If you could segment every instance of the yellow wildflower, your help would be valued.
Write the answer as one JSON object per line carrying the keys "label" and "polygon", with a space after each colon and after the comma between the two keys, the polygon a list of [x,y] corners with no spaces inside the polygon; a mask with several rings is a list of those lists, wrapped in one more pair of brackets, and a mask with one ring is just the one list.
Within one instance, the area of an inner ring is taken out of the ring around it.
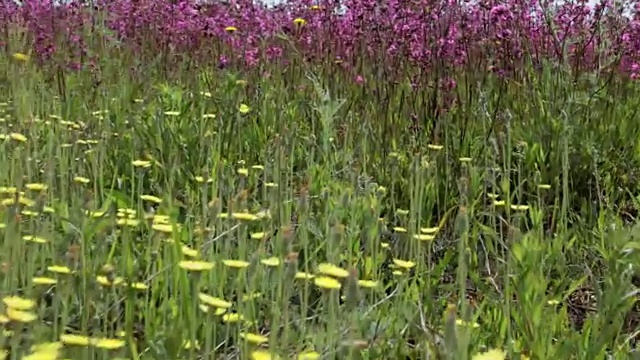
{"label": "yellow wildflower", "polygon": [[[12,195],[17,193],[18,192],[16,187],[6,187],[2,186],[4,187],[0,187],[0,193],[5,194],[10,194]],[[21,194],[22,196],[22,193]]]}
{"label": "yellow wildflower", "polygon": [[203,312],[208,313],[211,308],[215,308],[215,312],[213,313],[215,316],[219,316],[225,314],[227,310],[226,308],[221,308],[211,307],[205,304],[199,304],[199,307]]}
{"label": "yellow wildflower", "polygon": [[39,214],[39,213],[34,211],[28,210],[22,210],[20,213],[25,216],[32,217],[38,216]]}
{"label": "yellow wildflower", "polygon": [[488,351],[483,353],[476,354],[472,356],[472,360],[502,360],[506,359],[506,355],[505,352],[499,349],[492,349]]}
{"label": "yellow wildflower", "polygon": [[22,356],[22,360],[55,360],[58,358],[59,354],[58,350],[52,351],[50,350],[48,351],[44,350],[46,351],[42,351],[34,352],[30,354],[23,357]]}
{"label": "yellow wildflower", "polygon": [[427,227],[425,228],[420,228],[420,232],[422,233],[429,234],[434,234],[438,232],[439,231],[439,227]]}
{"label": "yellow wildflower", "polygon": [[136,227],[140,224],[140,220],[136,219],[126,218],[128,219],[118,219],[116,222],[117,225],[119,225],[131,227]]}
{"label": "yellow wildflower", "polygon": [[12,55],[15,60],[23,62],[27,62],[30,60],[30,56],[26,54],[18,52],[17,52]]}
{"label": "yellow wildflower", "polygon": [[158,204],[162,203],[162,199],[158,197],[151,195],[141,195],[140,198],[145,201],[148,201],[153,202]]}
{"label": "yellow wildflower", "polygon": [[34,300],[24,298],[16,296],[7,296],[2,299],[3,303],[9,308],[17,310],[30,310],[34,308],[36,304]]}
{"label": "yellow wildflower", "polygon": [[172,233],[173,231],[173,226],[169,224],[153,224],[152,227],[152,229],[160,232],[167,233]]}
{"label": "yellow wildflower", "polygon": [[254,293],[252,293],[243,295],[242,298],[243,301],[249,301],[258,298],[262,296],[262,293],[258,292]]}
{"label": "yellow wildflower", "polygon": [[90,182],[90,179],[86,178],[87,177],[75,176],[73,179],[73,181],[81,184],[86,184]]}
{"label": "yellow wildflower", "polygon": [[412,268],[416,265],[414,262],[397,259],[394,259],[392,260],[395,265],[401,268],[408,269]]}
{"label": "yellow wildflower", "polygon": [[340,289],[341,285],[339,281],[333,278],[325,276],[320,276],[322,277],[316,277],[314,281],[315,285],[321,288],[328,289]]}
{"label": "yellow wildflower", "polygon": [[205,183],[205,182],[209,183],[213,182],[213,179],[210,178],[206,179],[202,176],[195,176],[195,181],[199,183]]}
{"label": "yellow wildflower", "polygon": [[142,160],[134,160],[131,164],[135,167],[143,168],[147,168],[151,166],[151,162],[150,161]]}
{"label": "yellow wildflower", "polygon": [[349,272],[348,271],[337,266],[329,263],[322,263],[318,265],[318,272],[322,274],[340,278],[345,278],[349,276]]}
{"label": "yellow wildflower", "polygon": [[121,277],[116,277],[110,280],[107,276],[103,276],[101,275],[96,277],[96,280],[100,285],[105,286],[116,286],[120,285],[124,283],[124,279]]}
{"label": "yellow wildflower", "polygon": [[38,285],[53,285],[57,284],[57,280],[53,278],[45,277],[33,277],[32,280],[33,284]]}
{"label": "yellow wildflower", "polygon": [[370,288],[374,288],[378,286],[378,282],[373,280],[358,280],[358,285],[361,287]]}
{"label": "yellow wildflower", "polygon": [[30,242],[42,244],[49,242],[47,240],[41,237],[30,235],[26,235],[22,237],[22,241],[23,240],[27,242]]}
{"label": "yellow wildflower", "polygon": [[241,260],[237,260],[227,259],[222,261],[223,264],[228,267],[238,269],[247,268],[250,264],[249,262]]}
{"label": "yellow wildflower", "polygon": [[321,356],[318,352],[314,351],[306,351],[301,353],[297,356],[297,360],[319,360]]}
{"label": "yellow wildflower", "polygon": [[315,275],[305,272],[297,272],[294,277],[296,279],[300,279],[309,280],[314,278],[315,276]]}
{"label": "yellow wildflower", "polygon": [[228,323],[235,323],[244,320],[244,316],[240,315],[242,314],[234,313],[229,313],[231,314],[227,314],[223,315],[222,320],[223,322]]}
{"label": "yellow wildflower", "polygon": [[122,348],[125,344],[125,341],[121,339],[101,338],[93,338],[95,339],[91,339],[91,344],[95,346],[96,347],[110,350]]}
{"label": "yellow wildflower", "polygon": [[260,263],[266,266],[270,266],[272,267],[279,266],[281,262],[279,258],[275,257],[269,257],[271,258],[263,259],[259,262],[262,262]]}
{"label": "yellow wildflower", "polygon": [[47,185],[40,183],[29,183],[25,185],[26,188],[33,191],[43,191],[47,189],[48,188]]}
{"label": "yellow wildflower", "polygon": [[274,356],[272,356],[270,352],[263,350],[256,350],[251,353],[251,360],[271,360],[278,359],[278,357]]}
{"label": "yellow wildflower", "polygon": [[64,334],[60,335],[60,340],[63,344],[67,345],[84,346],[88,346],[91,344],[91,340],[89,337],[80,335],[68,334]]}
{"label": "yellow wildflower", "polygon": [[144,283],[140,282],[135,282],[128,285],[133,289],[138,290],[144,290],[148,289],[148,285]]}
{"label": "yellow wildflower", "polygon": [[194,258],[198,256],[199,255],[198,251],[189,247],[185,245],[183,245],[181,249],[183,255]]}
{"label": "yellow wildflower", "polygon": [[244,168],[239,168],[237,171],[238,174],[242,176],[248,176],[248,173],[249,175],[248,169]]}
{"label": "yellow wildflower", "polygon": [[421,241],[431,241],[435,239],[435,236],[430,234],[415,234],[413,235],[414,239]]}
{"label": "yellow wildflower", "polygon": [[214,297],[204,293],[199,293],[198,297],[200,301],[209,306],[227,309],[232,307],[232,303],[220,298]]}
{"label": "yellow wildflower", "polygon": [[232,213],[231,216],[231,218],[237,220],[250,221],[254,221],[259,219],[258,216],[255,215],[250,213]]}
{"label": "yellow wildflower", "polygon": [[28,140],[27,137],[19,133],[12,133],[8,136],[12,139],[19,142],[25,142]]}
{"label": "yellow wildflower", "polygon": [[37,319],[36,315],[32,313],[27,311],[19,310],[9,307],[6,312],[7,317],[13,321],[25,323],[31,322]]}
{"label": "yellow wildflower", "polygon": [[185,340],[183,343],[183,348],[186,349],[192,349],[190,348],[196,349],[200,349],[200,345],[198,341],[197,340],[192,343],[192,341],[190,340]]}
{"label": "yellow wildflower", "polygon": [[241,332],[240,331],[239,336],[247,341],[247,342],[258,345],[261,344],[268,342],[268,338],[264,336],[258,334]]}
{"label": "yellow wildflower", "polygon": [[62,344],[59,342],[47,342],[38,344],[32,346],[31,351],[36,352],[56,352],[62,348]]}
{"label": "yellow wildflower", "polygon": [[188,271],[205,271],[213,269],[214,265],[215,264],[211,262],[197,261],[181,261],[178,265],[179,267]]}
{"label": "yellow wildflower", "polygon": [[244,104],[240,104],[239,109],[238,109],[241,114],[246,114],[250,112],[250,107],[248,105]]}
{"label": "yellow wildflower", "polygon": [[49,266],[48,268],[47,266],[47,271],[55,273],[64,274],[69,274],[71,273],[71,269],[69,267],[65,266]]}
{"label": "yellow wildflower", "polygon": [[479,328],[480,326],[478,323],[474,322],[468,322],[461,319],[456,319],[456,325],[461,326],[473,328]]}

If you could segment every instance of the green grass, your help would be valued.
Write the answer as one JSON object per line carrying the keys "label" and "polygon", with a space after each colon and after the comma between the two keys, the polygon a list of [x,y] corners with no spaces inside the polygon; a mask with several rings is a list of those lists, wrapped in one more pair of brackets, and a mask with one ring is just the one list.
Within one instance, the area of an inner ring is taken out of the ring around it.
{"label": "green grass", "polygon": [[[284,72],[275,67],[237,74],[230,70],[189,70],[177,67],[170,75],[147,67],[124,73],[131,61],[124,56],[106,59],[99,79],[87,72],[49,75],[30,63],[0,60],[0,184],[2,192],[1,297],[18,296],[36,301],[26,315],[2,302],[2,343],[12,360],[32,354],[32,346],[60,340],[63,333],[83,336],[63,339],[64,348],[42,347],[34,358],[109,359],[181,359],[268,358],[258,348],[286,360],[313,350],[324,359],[466,359],[490,349],[503,349],[511,359],[630,359],[638,327],[634,279],[639,258],[635,212],[637,208],[640,149],[636,111],[640,101],[637,87],[622,83],[602,83],[595,78],[580,84],[563,72],[532,73],[519,82],[460,75],[450,111],[436,114],[429,86],[413,90],[409,83],[376,82],[374,74],[364,73],[367,84],[355,85],[333,70],[296,63]],[[329,263],[343,268],[333,270],[341,289],[323,289],[336,283],[320,277],[318,265]],[[182,261],[201,261],[214,267],[200,271],[188,271]],[[221,298],[208,308],[200,293]],[[30,184],[45,184],[46,190],[30,190]],[[51,266],[68,267],[68,275]]]}

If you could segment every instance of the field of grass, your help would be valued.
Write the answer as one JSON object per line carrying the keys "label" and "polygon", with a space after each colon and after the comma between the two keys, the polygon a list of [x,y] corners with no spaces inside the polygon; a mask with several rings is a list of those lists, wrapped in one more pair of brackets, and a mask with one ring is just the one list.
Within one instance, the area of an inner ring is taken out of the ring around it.
{"label": "field of grass", "polygon": [[388,77],[375,62],[357,64],[357,77],[338,60],[308,60],[285,33],[278,38],[291,49],[287,63],[265,62],[253,67],[229,66],[160,56],[143,60],[115,45],[92,44],[96,62],[79,71],[44,63],[25,49],[28,39],[7,31],[6,52],[0,53],[0,339],[0,359],[451,359],[634,359],[640,321],[638,304],[640,230],[635,223],[640,202],[640,89],[635,79],[593,72],[579,73],[568,64],[522,65],[520,73],[507,78],[471,67],[450,73],[421,75],[408,68],[403,76]]}

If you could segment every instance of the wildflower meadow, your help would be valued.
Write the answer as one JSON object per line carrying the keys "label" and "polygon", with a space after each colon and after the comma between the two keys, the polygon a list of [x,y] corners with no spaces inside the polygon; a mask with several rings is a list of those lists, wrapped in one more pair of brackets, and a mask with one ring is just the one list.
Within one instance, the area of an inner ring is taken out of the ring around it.
{"label": "wildflower meadow", "polygon": [[169,360],[192,359],[392,359],[500,360],[505,359],[640,359],[635,346],[640,333],[640,226],[640,4],[620,1],[476,0],[293,0],[269,6],[250,0],[205,1],[183,0],[0,0],[0,359],[138,359]]}

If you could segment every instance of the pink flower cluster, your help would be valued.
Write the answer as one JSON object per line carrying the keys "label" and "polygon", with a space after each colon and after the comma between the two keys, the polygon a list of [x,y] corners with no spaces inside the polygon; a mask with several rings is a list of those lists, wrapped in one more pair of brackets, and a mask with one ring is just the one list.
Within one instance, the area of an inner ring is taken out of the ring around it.
{"label": "pink flower cluster", "polygon": [[7,37],[19,36],[32,46],[32,54],[42,63],[63,61],[78,70],[96,57],[119,52],[129,52],[140,57],[159,56],[197,61],[214,61],[220,66],[256,66],[263,62],[291,62],[297,54],[305,61],[335,62],[356,68],[375,65],[393,74],[437,69],[446,72],[462,67],[479,71],[493,71],[504,76],[516,72],[525,64],[540,66],[552,62],[568,64],[576,71],[615,70],[634,78],[640,75],[640,4],[625,15],[606,0],[591,8],[584,0],[565,1],[561,6],[547,0],[480,0],[474,1],[430,0],[290,0],[272,8],[249,0],[212,1],[208,3],[192,0],[100,0],[90,5],[81,0],[73,0],[62,3],[49,0],[25,0],[19,5],[13,0],[0,0],[0,44],[12,43]]}

